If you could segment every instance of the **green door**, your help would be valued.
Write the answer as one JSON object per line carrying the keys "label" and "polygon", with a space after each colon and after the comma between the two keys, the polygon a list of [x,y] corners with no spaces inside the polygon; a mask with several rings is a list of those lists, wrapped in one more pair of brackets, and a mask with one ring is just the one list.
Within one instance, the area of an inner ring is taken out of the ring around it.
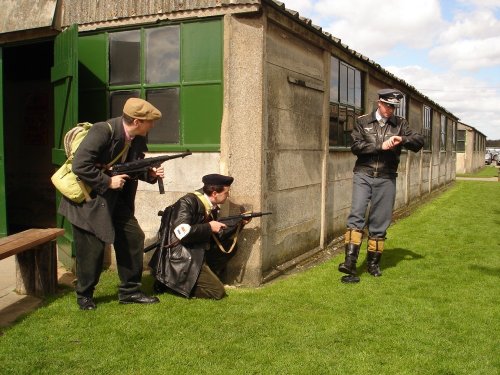
{"label": "green door", "polygon": [[6,202],[5,185],[5,176],[4,151],[4,139],[3,135],[4,131],[3,114],[3,61],[2,48],[0,48],[0,237],[7,236]]}
{"label": "green door", "polygon": [[[51,80],[53,84],[54,92],[54,100],[55,138],[54,143],[55,147],[52,151],[52,162],[57,167],[64,163],[66,159],[64,151],[63,141],[65,133],[78,122],[78,43],[78,30],[75,24],[56,37],[54,45],[54,65],[51,71]],[[65,233],[64,237],[59,237],[58,242],[59,260],[68,267],[73,265],[72,257],[74,256],[73,239],[71,225],[60,215],[57,216],[57,226],[65,229]],[[57,192],[56,203],[58,206],[62,196]]]}

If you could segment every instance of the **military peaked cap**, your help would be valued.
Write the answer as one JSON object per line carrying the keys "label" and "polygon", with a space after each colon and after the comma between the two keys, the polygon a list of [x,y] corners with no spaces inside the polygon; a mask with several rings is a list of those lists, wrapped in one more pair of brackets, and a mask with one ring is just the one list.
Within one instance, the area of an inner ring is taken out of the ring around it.
{"label": "military peaked cap", "polygon": [[391,89],[387,88],[389,89],[382,89],[377,92],[379,96],[379,100],[385,103],[395,106],[399,106],[400,102],[400,101],[403,97],[403,94],[398,90],[394,89]]}

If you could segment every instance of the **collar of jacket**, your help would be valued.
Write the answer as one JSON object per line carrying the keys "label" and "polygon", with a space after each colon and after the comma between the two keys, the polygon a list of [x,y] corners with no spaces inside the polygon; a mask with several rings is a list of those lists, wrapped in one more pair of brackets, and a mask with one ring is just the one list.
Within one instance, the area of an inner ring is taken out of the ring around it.
{"label": "collar of jacket", "polygon": [[[125,132],[123,124],[123,119],[121,116],[106,120],[111,125],[112,129],[111,149],[112,155],[116,155],[123,150],[125,146],[126,138]],[[133,139],[131,145],[135,144]],[[135,139],[140,136],[136,136]]]}
{"label": "collar of jacket", "polygon": [[[393,115],[387,119],[386,125],[389,124],[393,126],[397,125],[396,119],[394,115]],[[369,122],[373,122],[378,124],[378,121],[376,117],[376,110],[371,113],[371,121]]]}

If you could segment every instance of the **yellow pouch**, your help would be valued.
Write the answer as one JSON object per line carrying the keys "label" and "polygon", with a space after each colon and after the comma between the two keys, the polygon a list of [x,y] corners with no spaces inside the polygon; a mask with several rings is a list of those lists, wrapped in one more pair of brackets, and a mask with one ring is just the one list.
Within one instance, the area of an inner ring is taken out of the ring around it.
{"label": "yellow pouch", "polygon": [[56,172],[52,175],[51,180],[53,184],[59,192],[69,199],[77,203],[83,202],[89,194],[90,189],[73,173],[71,160],[68,159]]}

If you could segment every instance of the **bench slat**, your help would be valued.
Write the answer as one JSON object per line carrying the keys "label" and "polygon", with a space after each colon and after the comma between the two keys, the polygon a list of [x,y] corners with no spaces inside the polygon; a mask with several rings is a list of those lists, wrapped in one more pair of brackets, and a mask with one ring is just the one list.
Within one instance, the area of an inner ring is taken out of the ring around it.
{"label": "bench slat", "polygon": [[0,260],[47,242],[52,240],[64,234],[64,229],[60,228],[51,228],[41,229],[36,228],[30,229],[6,237],[0,238]]}

